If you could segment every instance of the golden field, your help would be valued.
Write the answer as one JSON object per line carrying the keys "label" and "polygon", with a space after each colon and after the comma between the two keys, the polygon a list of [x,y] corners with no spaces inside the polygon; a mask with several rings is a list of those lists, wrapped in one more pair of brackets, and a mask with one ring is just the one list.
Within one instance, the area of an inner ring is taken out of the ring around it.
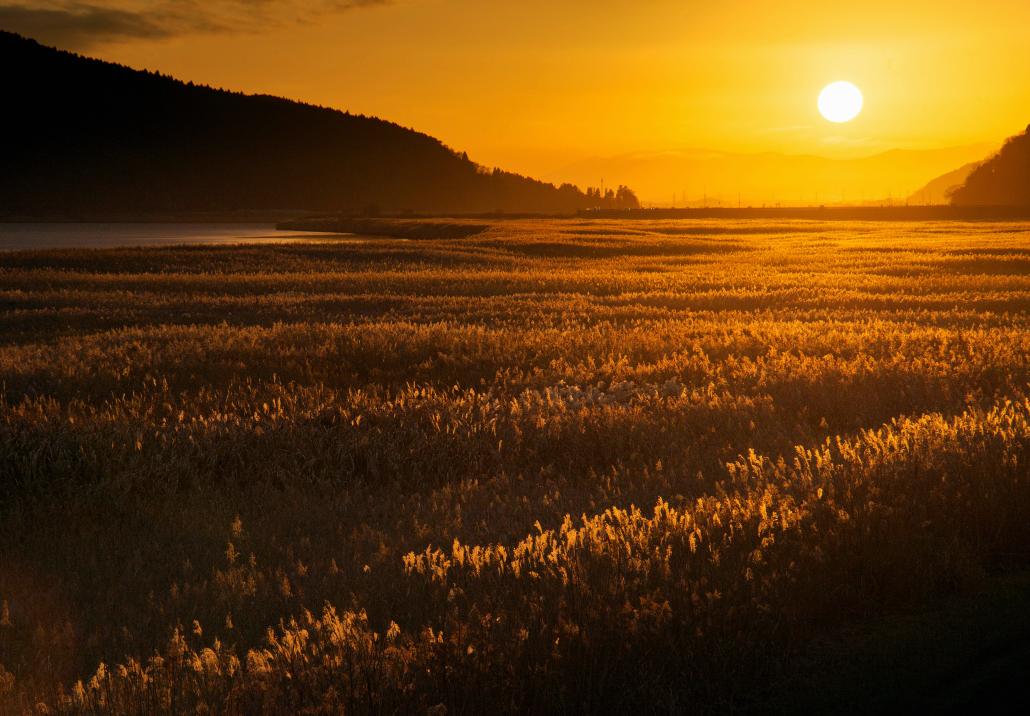
{"label": "golden field", "polygon": [[1030,225],[979,223],[523,220],[500,223],[462,240],[339,240],[271,245],[17,252],[0,257],[0,710],[82,713],[385,713],[713,712],[752,709],[813,641],[852,623],[932,603],[1030,563]]}

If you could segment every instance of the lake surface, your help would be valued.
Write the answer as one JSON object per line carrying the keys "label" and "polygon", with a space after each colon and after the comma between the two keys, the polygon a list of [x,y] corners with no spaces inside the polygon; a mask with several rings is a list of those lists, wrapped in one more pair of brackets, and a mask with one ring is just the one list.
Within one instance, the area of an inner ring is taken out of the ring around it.
{"label": "lake surface", "polygon": [[340,237],[345,235],[310,232],[276,231],[274,224],[194,223],[0,223],[0,251],[35,249],[81,248],[106,248],[124,246],[154,246],[184,244],[216,244],[289,242],[317,240],[321,238]]}

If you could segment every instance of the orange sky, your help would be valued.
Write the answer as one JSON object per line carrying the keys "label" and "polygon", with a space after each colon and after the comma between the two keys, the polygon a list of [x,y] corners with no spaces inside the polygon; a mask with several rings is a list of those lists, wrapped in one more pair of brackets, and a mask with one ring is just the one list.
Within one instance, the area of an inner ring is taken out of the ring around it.
{"label": "orange sky", "polygon": [[[0,26],[100,57],[230,89],[271,93],[387,118],[434,135],[483,163],[543,176],[579,159],[633,152],[703,147],[734,152],[778,151],[839,157],[867,155],[890,148],[920,149],[999,141],[1030,124],[1030,3],[1026,0],[867,0],[863,2],[631,0],[313,0],[205,0],[93,0],[89,3],[0,1]],[[850,124],[832,125],[818,115],[815,102],[821,86],[839,78],[855,82],[865,93],[865,111]]]}

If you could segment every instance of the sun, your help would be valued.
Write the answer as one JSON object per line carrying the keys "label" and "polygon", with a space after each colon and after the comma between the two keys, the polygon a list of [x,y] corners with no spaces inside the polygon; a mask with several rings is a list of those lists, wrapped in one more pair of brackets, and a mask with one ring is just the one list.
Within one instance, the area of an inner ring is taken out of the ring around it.
{"label": "sun", "polygon": [[852,120],[861,112],[863,105],[863,95],[857,86],[848,81],[836,81],[826,86],[821,92],[818,99],[818,108],[823,117],[831,122],[842,123]]}

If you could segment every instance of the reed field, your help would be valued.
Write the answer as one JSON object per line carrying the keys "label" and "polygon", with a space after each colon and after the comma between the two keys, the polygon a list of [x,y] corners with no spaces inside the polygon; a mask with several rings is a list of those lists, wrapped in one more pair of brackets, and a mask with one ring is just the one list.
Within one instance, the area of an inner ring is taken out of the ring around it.
{"label": "reed field", "polygon": [[89,714],[186,713],[705,713],[763,710],[812,644],[850,625],[915,611],[1030,565],[1030,225],[1011,223],[752,221],[596,221],[500,220],[467,237],[418,240],[330,237],[305,243],[14,252],[0,257],[0,711]]}

